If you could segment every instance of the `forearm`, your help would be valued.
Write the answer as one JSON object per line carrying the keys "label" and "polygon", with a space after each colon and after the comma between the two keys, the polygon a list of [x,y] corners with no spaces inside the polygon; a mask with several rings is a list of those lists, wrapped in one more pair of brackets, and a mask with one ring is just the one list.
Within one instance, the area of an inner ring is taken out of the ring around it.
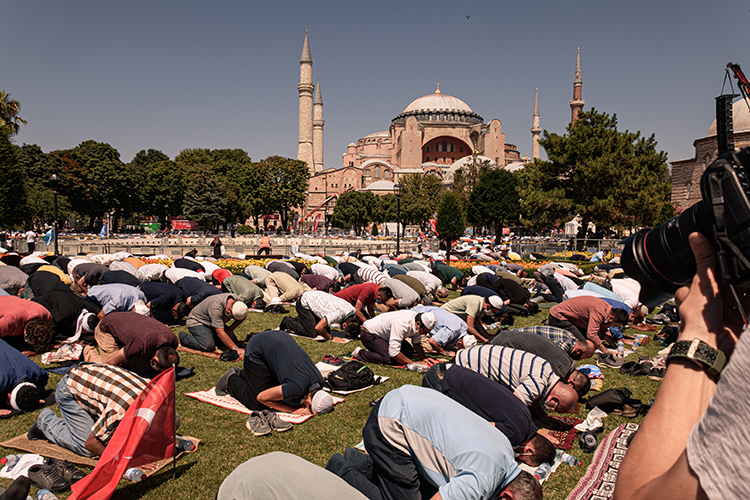
{"label": "forearm", "polygon": [[96,438],[92,432],[88,437],[84,445],[86,449],[96,456],[101,456],[105,449],[105,445],[97,438]]}
{"label": "forearm", "polygon": [[446,352],[443,347],[439,345],[437,341],[433,338],[429,338],[429,343],[433,350],[435,350],[437,354],[442,355],[446,355]]}
{"label": "forearm", "polygon": [[223,329],[216,329],[216,332],[219,339],[226,347],[233,350],[239,348],[234,341],[234,334],[229,334]]}
{"label": "forearm", "polygon": [[315,326],[315,330],[317,334],[323,337],[327,340],[331,340],[332,338],[328,329],[328,324],[326,318],[322,318]]}
{"label": "forearm", "polygon": [[412,363],[412,360],[407,357],[403,353],[399,352],[396,356],[392,356],[392,358],[395,363],[395,364],[406,365]]}

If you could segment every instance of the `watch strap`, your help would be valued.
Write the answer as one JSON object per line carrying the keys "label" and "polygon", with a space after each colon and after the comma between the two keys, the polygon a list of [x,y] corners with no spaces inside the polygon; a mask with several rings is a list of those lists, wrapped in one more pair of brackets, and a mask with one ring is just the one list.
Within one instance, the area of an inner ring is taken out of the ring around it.
{"label": "watch strap", "polygon": [[721,351],[710,346],[706,343],[697,338],[690,341],[683,340],[675,342],[667,358],[667,363],[676,358],[686,358],[701,366],[711,375],[718,379],[727,361],[725,354]]}

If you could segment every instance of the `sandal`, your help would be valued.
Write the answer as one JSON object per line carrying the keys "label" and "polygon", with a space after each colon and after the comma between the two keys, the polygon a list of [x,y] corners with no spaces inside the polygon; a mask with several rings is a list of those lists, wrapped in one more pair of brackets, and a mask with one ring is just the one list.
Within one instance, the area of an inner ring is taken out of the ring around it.
{"label": "sandal", "polygon": [[638,413],[638,409],[626,404],[622,409],[616,409],[611,412],[615,415],[624,417],[628,418],[632,418],[636,417]]}

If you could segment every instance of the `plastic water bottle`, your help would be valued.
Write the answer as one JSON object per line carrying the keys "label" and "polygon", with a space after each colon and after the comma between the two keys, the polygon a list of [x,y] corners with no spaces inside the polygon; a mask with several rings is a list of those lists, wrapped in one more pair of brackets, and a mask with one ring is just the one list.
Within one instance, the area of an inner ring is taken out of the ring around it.
{"label": "plastic water bottle", "polygon": [[621,340],[619,340],[617,346],[617,357],[620,358],[624,358],[624,342]]}
{"label": "plastic water bottle", "polygon": [[408,370],[421,372],[423,373],[429,370],[429,366],[425,364],[421,363],[410,363],[406,365]]}
{"label": "plastic water bottle", "polygon": [[57,498],[50,490],[46,489],[42,489],[38,491],[37,496],[37,500],[58,500],[58,496]]}
{"label": "plastic water bottle", "polygon": [[576,467],[581,466],[582,462],[580,461],[575,457],[567,453],[562,453],[561,456],[562,460],[572,466]]}
{"label": "plastic water bottle", "polygon": [[634,340],[633,345],[633,352],[637,352],[640,346],[640,341],[638,337],[637,336]]}
{"label": "plastic water bottle", "polygon": [[546,478],[549,474],[551,470],[551,466],[547,463],[543,463],[538,467],[534,473],[535,478],[539,481],[541,481]]}
{"label": "plastic water bottle", "polygon": [[16,463],[20,460],[21,456],[16,454],[12,454],[0,459],[0,465],[9,467],[10,468],[14,467]]}
{"label": "plastic water bottle", "polygon": [[176,438],[176,448],[180,451],[184,451],[186,452],[191,451],[195,451],[196,445],[192,441],[177,435]]}
{"label": "plastic water bottle", "polygon": [[139,482],[145,479],[145,473],[141,469],[137,468],[128,468],[123,476],[123,478],[131,480],[133,482]]}

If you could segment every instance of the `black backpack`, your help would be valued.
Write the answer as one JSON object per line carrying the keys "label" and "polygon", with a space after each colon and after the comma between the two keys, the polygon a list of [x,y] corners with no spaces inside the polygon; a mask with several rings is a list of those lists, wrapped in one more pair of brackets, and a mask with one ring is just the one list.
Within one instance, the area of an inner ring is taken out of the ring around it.
{"label": "black backpack", "polygon": [[326,386],[333,391],[351,391],[365,388],[377,383],[375,376],[371,369],[360,362],[353,360],[348,362],[335,371],[329,374],[326,382]]}

